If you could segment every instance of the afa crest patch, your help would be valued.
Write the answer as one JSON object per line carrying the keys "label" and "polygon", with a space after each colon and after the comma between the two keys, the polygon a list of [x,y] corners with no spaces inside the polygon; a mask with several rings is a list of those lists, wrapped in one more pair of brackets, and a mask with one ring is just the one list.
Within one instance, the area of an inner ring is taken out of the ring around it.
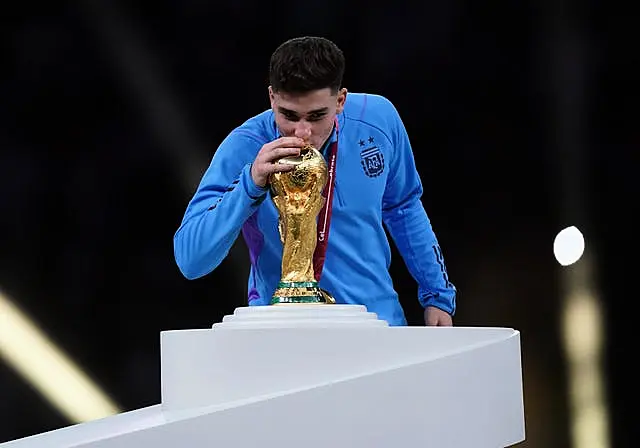
{"label": "afa crest patch", "polygon": [[384,158],[383,154],[378,146],[374,146],[369,148],[362,150],[360,154],[361,158],[361,164],[366,175],[371,178],[376,177],[382,174],[384,170]]}

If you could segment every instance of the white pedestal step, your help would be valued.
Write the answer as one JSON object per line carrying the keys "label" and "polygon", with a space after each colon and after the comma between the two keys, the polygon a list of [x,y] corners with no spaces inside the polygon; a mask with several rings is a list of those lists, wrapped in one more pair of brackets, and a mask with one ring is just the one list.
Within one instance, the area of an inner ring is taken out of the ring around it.
{"label": "white pedestal step", "polygon": [[345,327],[368,328],[389,326],[387,322],[378,318],[376,314],[368,311],[363,305],[315,304],[283,304],[272,306],[258,306],[240,307],[235,310],[234,314],[225,316],[221,322],[213,325],[213,330],[230,329],[244,329],[291,328],[310,327],[314,328]]}

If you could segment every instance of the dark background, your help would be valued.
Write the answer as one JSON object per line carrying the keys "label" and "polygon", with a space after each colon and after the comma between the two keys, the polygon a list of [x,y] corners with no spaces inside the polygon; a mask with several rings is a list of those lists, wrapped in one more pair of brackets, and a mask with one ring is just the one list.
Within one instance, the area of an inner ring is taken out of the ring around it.
{"label": "dark background", "polygon": [[[554,259],[551,243],[559,229],[577,224],[595,258],[595,276],[605,309],[607,390],[614,447],[630,447],[636,385],[627,379],[632,320],[627,308],[636,297],[627,282],[635,272],[631,249],[631,217],[637,204],[638,128],[637,124],[638,62],[633,16],[606,2],[429,1],[376,7],[366,1],[285,2],[161,0],[152,3],[103,1],[44,2],[16,1],[1,16],[2,69],[0,79],[0,287],[127,411],[159,403],[159,331],[172,329],[205,328],[246,303],[248,256],[241,240],[216,272],[194,282],[182,278],[173,259],[172,239],[188,201],[220,140],[236,125],[268,107],[267,72],[270,54],[281,41],[302,34],[320,34],[337,41],[347,56],[346,88],[385,95],[396,104],[408,129],[425,189],[423,200],[443,248],[451,279],[459,289],[457,325],[508,326],[521,330],[528,442],[522,445],[549,448],[570,446],[567,380],[560,333],[561,267]],[[0,361],[0,443],[70,424],[7,365]],[[414,284],[396,252],[392,271],[411,325],[423,324]]]}

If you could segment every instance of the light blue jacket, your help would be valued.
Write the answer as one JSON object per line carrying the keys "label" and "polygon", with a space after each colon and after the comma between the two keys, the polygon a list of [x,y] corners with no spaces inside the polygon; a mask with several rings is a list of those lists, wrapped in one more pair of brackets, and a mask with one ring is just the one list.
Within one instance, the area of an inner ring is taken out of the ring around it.
{"label": "light blue jacket", "polygon": [[[433,305],[454,315],[456,306],[456,288],[449,280],[441,250],[420,199],[423,191],[406,130],[396,109],[388,99],[378,95],[349,93],[342,113],[338,115],[339,132],[338,151],[333,209],[326,258],[320,285],[334,296],[338,303],[362,304],[392,325],[406,325],[407,322],[389,273],[391,253],[384,226],[388,229],[411,274],[418,284],[418,298],[423,306]],[[216,268],[226,256],[241,231],[249,248],[251,265],[248,287],[248,305],[268,305],[280,279],[282,247],[277,226],[278,214],[267,189],[256,186],[250,175],[251,164],[262,145],[279,137],[272,110],[267,110],[251,118],[231,132],[220,145],[187,208],[183,220],[174,237],[174,254],[179,269],[186,278],[195,279],[204,276]],[[336,141],[335,130],[330,140]]]}

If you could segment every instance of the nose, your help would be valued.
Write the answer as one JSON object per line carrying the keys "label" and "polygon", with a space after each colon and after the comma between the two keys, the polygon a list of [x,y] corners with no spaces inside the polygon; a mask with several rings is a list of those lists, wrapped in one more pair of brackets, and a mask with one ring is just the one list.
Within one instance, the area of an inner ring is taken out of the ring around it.
{"label": "nose", "polygon": [[294,135],[299,138],[306,140],[311,136],[311,127],[310,123],[305,121],[306,120],[301,120],[296,123],[296,124],[294,132]]}

